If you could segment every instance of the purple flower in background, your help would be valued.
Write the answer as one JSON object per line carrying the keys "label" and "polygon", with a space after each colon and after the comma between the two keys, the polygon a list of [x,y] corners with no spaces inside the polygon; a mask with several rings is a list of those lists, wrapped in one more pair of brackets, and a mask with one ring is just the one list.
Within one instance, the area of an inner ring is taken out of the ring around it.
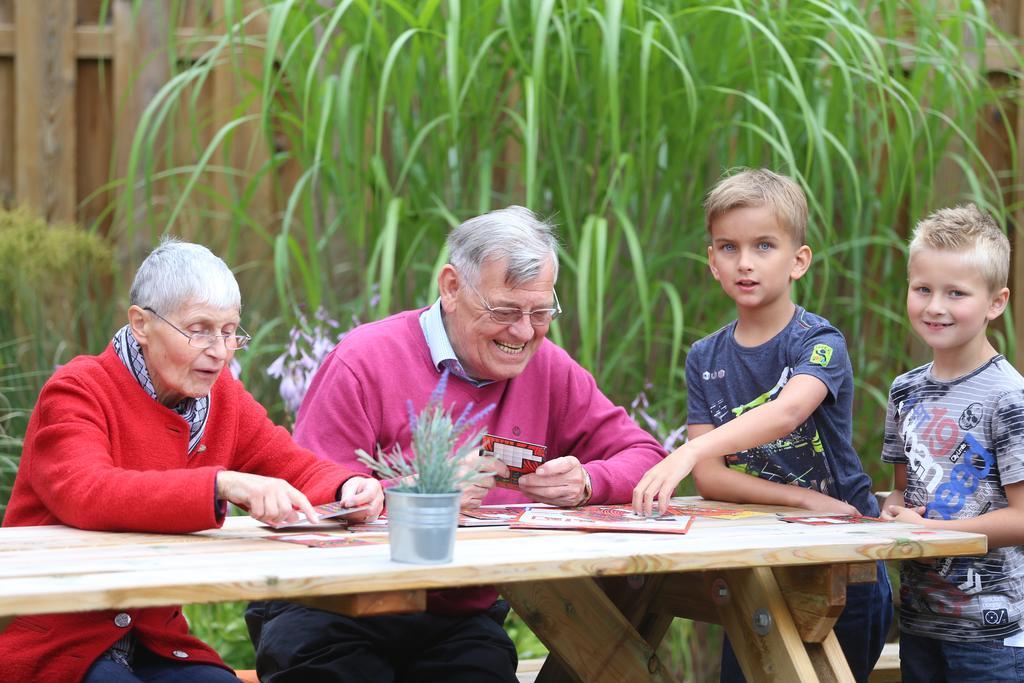
{"label": "purple flower in background", "polygon": [[369,305],[371,309],[375,308],[380,301],[380,287],[379,283],[371,283],[370,288],[370,294]]}
{"label": "purple flower in background", "polygon": [[[643,426],[651,434],[662,441],[662,447],[671,452],[685,441],[687,428],[685,423],[671,429],[667,420],[658,418],[651,414],[650,404],[645,391],[641,391],[631,402],[629,414],[634,421]],[[648,384],[646,388],[651,388]]]}
{"label": "purple flower in background", "polygon": [[[305,318],[300,316],[299,325],[290,331],[288,344],[282,354],[275,359],[267,369],[268,375],[279,379],[279,392],[289,413],[296,414],[316,372],[328,354],[347,332],[342,330],[339,322],[330,318],[325,310],[321,308],[314,314],[314,322],[311,327]],[[359,321],[353,317],[353,328]]]}

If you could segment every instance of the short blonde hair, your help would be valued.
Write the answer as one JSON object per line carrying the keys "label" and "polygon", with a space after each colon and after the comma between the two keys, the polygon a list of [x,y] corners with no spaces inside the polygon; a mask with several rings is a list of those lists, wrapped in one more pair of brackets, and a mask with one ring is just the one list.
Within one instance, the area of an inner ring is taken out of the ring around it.
{"label": "short blonde hair", "polygon": [[963,252],[971,264],[979,270],[990,290],[994,292],[1006,287],[1010,263],[1010,242],[994,218],[974,204],[970,203],[950,208],[939,209],[918,223],[915,227],[910,245],[909,254],[911,258],[922,249]]}
{"label": "short blonde hair", "polygon": [[739,208],[767,207],[775,216],[783,228],[787,230],[797,246],[805,245],[808,215],[806,196],[800,186],[791,178],[766,169],[748,169],[744,168],[720,180],[707,195],[704,205],[706,228],[710,236],[713,222],[725,213]]}

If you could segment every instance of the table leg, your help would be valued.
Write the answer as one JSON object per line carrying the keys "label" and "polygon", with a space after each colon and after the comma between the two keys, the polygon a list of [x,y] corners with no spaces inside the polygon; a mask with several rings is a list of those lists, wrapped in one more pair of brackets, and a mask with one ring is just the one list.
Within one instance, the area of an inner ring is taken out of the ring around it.
{"label": "table leg", "polygon": [[830,633],[821,643],[808,643],[806,647],[819,681],[825,683],[853,681],[853,677],[838,640],[834,633]]}
{"label": "table leg", "polygon": [[717,604],[718,612],[748,683],[779,681],[838,681],[853,683],[853,677],[833,635],[829,632],[821,644],[806,646],[772,569],[764,567],[723,571],[721,575],[728,592]]}
{"label": "table leg", "polygon": [[662,574],[603,577],[597,579],[598,583],[611,600],[649,645],[656,650],[669,628],[674,617],[652,609],[662,592],[662,586],[668,575]]}
{"label": "table leg", "polygon": [[[499,586],[499,590],[517,613],[538,637],[565,666],[564,679],[584,683],[605,683],[671,681],[672,677],[664,668],[651,645],[637,631],[624,614],[593,579],[585,577],[553,581],[507,584]],[[555,681],[554,672],[546,674],[547,665],[538,680]]]}

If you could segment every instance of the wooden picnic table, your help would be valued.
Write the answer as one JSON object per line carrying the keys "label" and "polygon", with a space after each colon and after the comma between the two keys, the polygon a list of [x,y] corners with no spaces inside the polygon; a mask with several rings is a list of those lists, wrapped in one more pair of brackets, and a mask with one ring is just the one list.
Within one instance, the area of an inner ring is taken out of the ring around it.
{"label": "wooden picnic table", "polygon": [[460,529],[452,563],[443,565],[412,565],[390,562],[386,532],[353,533],[340,528],[330,533],[352,539],[352,546],[315,548],[263,538],[275,532],[246,517],[230,517],[222,529],[182,535],[93,532],[59,526],[0,528],[0,614],[4,618],[28,614],[276,598],[287,598],[354,616],[423,610],[426,589],[494,584],[551,652],[537,681],[573,680],[616,683],[672,680],[655,652],[674,616],[724,624],[749,681],[853,680],[831,628],[844,603],[847,582],[874,580],[876,560],[985,553],[986,537],[977,534],[927,530],[910,524],[884,523],[813,526],[780,522],[775,512],[807,513],[773,507],[706,504],[766,513],[738,520],[696,518],[687,535],[520,530],[497,527]]}

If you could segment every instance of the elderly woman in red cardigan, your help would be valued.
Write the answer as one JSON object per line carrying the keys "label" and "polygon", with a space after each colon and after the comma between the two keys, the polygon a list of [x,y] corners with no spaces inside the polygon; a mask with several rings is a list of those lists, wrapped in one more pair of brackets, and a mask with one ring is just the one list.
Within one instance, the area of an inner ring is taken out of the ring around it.
{"label": "elderly woman in red cardigan", "polygon": [[[5,526],[62,524],[92,530],[185,533],[221,526],[228,502],[247,508],[254,517],[270,523],[293,521],[298,510],[315,519],[313,505],[340,499],[345,505],[370,505],[352,516],[359,521],[377,516],[383,504],[379,482],[296,447],[287,431],[273,424],[262,407],[226,369],[236,350],[250,340],[240,325],[240,291],[227,265],[203,246],[168,239],[142,263],[131,289],[127,321],[100,356],[80,356],[58,370],[42,389],[26,433],[18,474],[4,521]],[[57,682],[238,681],[211,648],[191,635],[179,606],[18,617],[0,635],[0,656],[5,680]]]}

